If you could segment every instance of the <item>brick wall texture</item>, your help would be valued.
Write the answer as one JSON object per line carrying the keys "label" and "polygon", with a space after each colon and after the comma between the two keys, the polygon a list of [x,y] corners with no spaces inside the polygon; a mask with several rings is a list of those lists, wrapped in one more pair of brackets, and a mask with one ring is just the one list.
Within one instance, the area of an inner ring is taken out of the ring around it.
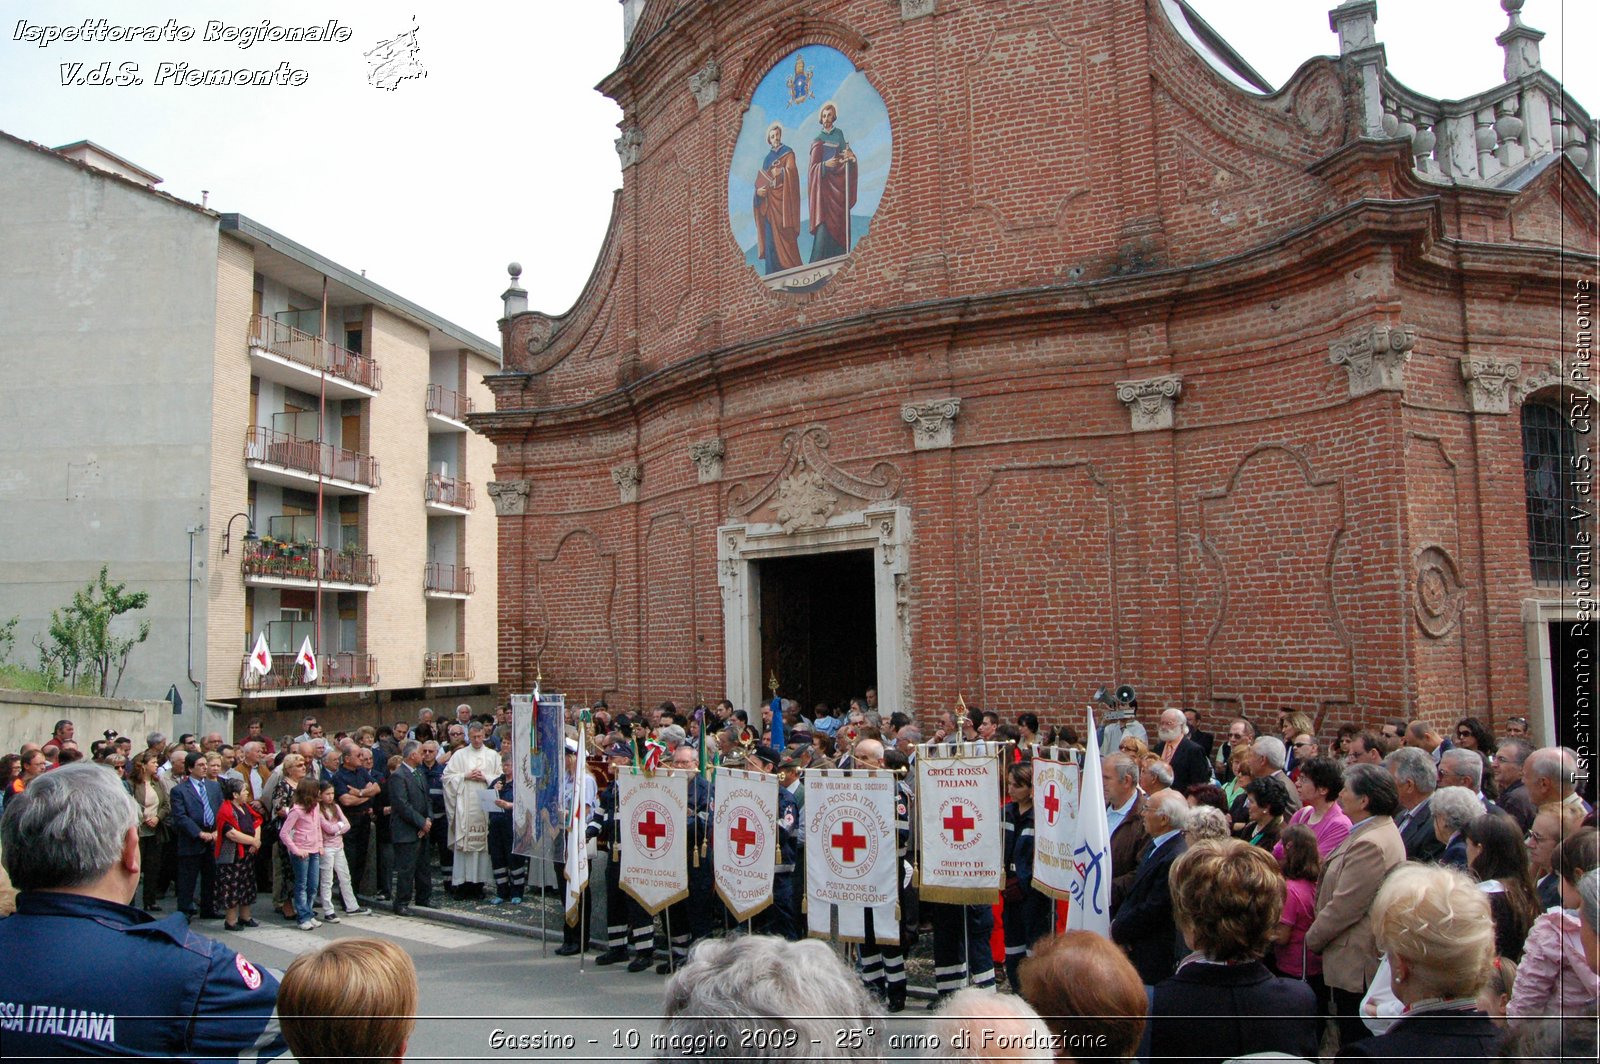
{"label": "brick wall texture", "polygon": [[[1271,98],[1231,88],[1143,0],[944,2],[935,16],[902,20],[900,5],[873,0],[749,4],[650,3],[620,68],[602,84],[643,136],[588,288],[566,315],[521,314],[502,324],[506,372],[489,378],[496,408],[473,422],[498,445],[495,479],[531,483],[525,514],[499,516],[499,668],[503,689],[547,688],[624,707],[723,695],[725,654],[717,527],[780,521],[776,499],[744,509],[786,466],[789,434],[825,427],[833,515],[864,509],[877,481],[909,512],[909,682],[882,702],[926,715],[956,700],[1063,721],[1102,682],[1134,683],[1143,701],[1266,718],[1281,704],[1314,712],[1325,735],[1344,722],[1414,714],[1445,722],[1470,711],[1492,721],[1530,708],[1523,600],[1560,596],[1529,575],[1517,386],[1509,414],[1473,413],[1460,365],[1465,358],[1514,360],[1529,387],[1550,378],[1572,330],[1562,310],[1579,276],[1593,277],[1594,193],[1566,160],[1512,194],[1421,181],[1400,141],[1362,141],[1348,63],[1315,58]],[[843,50],[881,93],[894,126],[893,168],[869,235],[826,287],[801,295],[770,292],[746,265],[727,223],[727,170],[751,89],[776,60],[813,42]],[[1352,397],[1349,370],[1329,362],[1331,345],[1395,324],[1416,330],[1401,388]],[[1181,376],[1171,430],[1135,432],[1115,382]],[[962,401],[949,448],[916,449],[902,405],[951,395]],[[710,437],[725,440],[722,479],[701,484],[688,447]],[[1453,572],[1444,605],[1418,597],[1421,566],[1443,555]],[[718,100],[701,109],[687,84],[711,55],[722,69]],[[638,501],[622,503],[614,469],[639,468]]]}

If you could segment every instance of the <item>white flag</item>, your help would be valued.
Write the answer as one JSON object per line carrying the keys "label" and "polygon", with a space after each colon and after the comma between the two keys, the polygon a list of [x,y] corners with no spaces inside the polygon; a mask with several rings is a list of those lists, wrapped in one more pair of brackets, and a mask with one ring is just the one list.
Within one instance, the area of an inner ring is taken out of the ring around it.
{"label": "white flag", "polygon": [[266,639],[264,631],[258,637],[250,656],[248,664],[249,671],[265,676],[272,670],[272,657]]}
{"label": "white flag", "polygon": [[1033,760],[1033,787],[1035,798],[1035,851],[1033,884],[1036,889],[1054,898],[1072,900],[1078,880],[1074,852],[1080,840],[1079,802],[1081,794],[1081,767],[1074,761],[1057,759],[1064,755],[1052,748],[1039,748]]}
{"label": "white flag", "polygon": [[1096,733],[1092,705],[1088,710],[1087,750],[1081,778],[1081,789],[1078,810],[1078,841],[1073,852],[1075,874],[1067,928],[1092,931],[1110,938],[1110,888],[1112,873],[1109,846],[1109,832],[1099,749],[1093,740]]}
{"label": "white flag", "polygon": [[777,814],[777,777],[728,767],[717,769],[714,782],[715,842],[711,849],[715,889],[737,922],[744,922],[771,905],[773,898],[773,886],[778,849]]}
{"label": "white flag", "polygon": [[896,778],[890,770],[808,770],[804,771],[807,827],[806,874],[808,931],[814,937],[837,937],[844,941],[864,942],[866,910],[872,910],[875,936],[879,942],[898,940],[898,888],[901,870],[896,831]]}
{"label": "white flag", "polygon": [[295,662],[303,669],[303,682],[307,684],[315,683],[320,675],[310,636],[306,635]]}
{"label": "white flag", "polygon": [[582,897],[589,880],[589,866],[586,831],[591,808],[584,800],[586,792],[585,775],[587,771],[582,754],[585,745],[584,722],[580,719],[575,747],[579,754],[575,779],[565,779],[563,759],[563,793],[571,793],[571,803],[566,812],[565,874],[564,909],[567,926],[578,926],[581,918]]}

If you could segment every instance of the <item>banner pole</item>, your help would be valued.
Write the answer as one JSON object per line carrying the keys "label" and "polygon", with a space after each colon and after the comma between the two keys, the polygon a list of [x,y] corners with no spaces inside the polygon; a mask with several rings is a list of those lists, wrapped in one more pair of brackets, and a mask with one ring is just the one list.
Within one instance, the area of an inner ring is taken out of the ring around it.
{"label": "banner pole", "polygon": [[667,964],[669,973],[675,972],[676,968],[673,952],[673,940],[671,914],[671,905],[663,909],[667,943]]}
{"label": "banner pole", "polygon": [[[541,927],[541,959],[548,958],[548,907],[545,902],[543,885],[540,889]],[[545,858],[548,875],[555,879],[553,855],[547,852]]]}

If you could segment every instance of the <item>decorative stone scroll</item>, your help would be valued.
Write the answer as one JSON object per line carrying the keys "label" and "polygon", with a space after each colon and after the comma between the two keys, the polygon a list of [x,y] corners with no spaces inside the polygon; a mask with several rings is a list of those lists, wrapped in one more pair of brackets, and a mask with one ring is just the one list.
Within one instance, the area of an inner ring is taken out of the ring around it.
{"label": "decorative stone scroll", "polygon": [[1128,407],[1131,419],[1131,427],[1134,432],[1168,430],[1173,427],[1175,402],[1181,393],[1182,384],[1180,375],[1166,375],[1147,379],[1115,382],[1117,398]]}
{"label": "decorative stone scroll", "polygon": [[1348,339],[1334,342],[1330,347],[1330,364],[1346,366],[1349,374],[1349,394],[1353,399],[1376,391],[1404,391],[1403,371],[1416,340],[1417,328],[1407,325],[1374,325]]}
{"label": "decorative stone scroll", "polygon": [[623,504],[637,503],[639,494],[639,487],[642,480],[642,470],[637,464],[625,464],[612,468],[611,476],[619,491],[619,501]]}
{"label": "decorative stone scroll", "polygon": [[689,89],[697,104],[697,108],[702,110],[716,101],[719,94],[721,71],[720,63],[714,58],[708,58],[704,65],[689,76]]}
{"label": "decorative stone scroll", "polygon": [[487,490],[494,502],[497,516],[520,516],[526,513],[527,504],[531,491],[531,482],[527,480],[515,480],[511,481],[490,481],[487,485]]}
{"label": "decorative stone scroll", "polygon": [[721,438],[711,438],[689,444],[689,456],[696,468],[698,484],[721,481],[725,451],[725,441]]}
{"label": "decorative stone scroll", "polygon": [[1517,361],[1488,358],[1475,358],[1461,361],[1461,374],[1467,386],[1471,408],[1474,413],[1509,415],[1511,386],[1521,375],[1521,367]]}
{"label": "decorative stone scroll", "polygon": [[909,20],[933,14],[937,6],[937,0],[901,0],[902,20]]}
{"label": "decorative stone scroll", "polygon": [[902,420],[913,428],[913,447],[918,450],[949,448],[953,442],[953,426],[961,407],[961,400],[956,397],[904,404],[901,409]]}
{"label": "decorative stone scroll", "polygon": [[643,134],[636,126],[630,125],[622,128],[621,133],[614,143],[619,157],[621,168],[625,170],[637,164],[640,160],[642,152]]}

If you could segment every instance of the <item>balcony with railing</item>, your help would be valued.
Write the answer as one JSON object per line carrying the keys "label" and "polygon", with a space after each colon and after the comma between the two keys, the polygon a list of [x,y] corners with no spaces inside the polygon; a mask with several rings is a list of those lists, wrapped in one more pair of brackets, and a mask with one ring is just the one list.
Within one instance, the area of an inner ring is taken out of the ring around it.
{"label": "balcony with railing", "polygon": [[321,483],[325,494],[368,494],[381,483],[377,458],[373,456],[260,426],[247,429],[244,451],[245,464],[255,479],[303,490]]}
{"label": "balcony with railing", "polygon": [[243,658],[240,687],[247,694],[262,694],[331,688],[371,687],[379,681],[374,655],[343,652],[318,655],[319,674],[315,681],[308,681],[303,667],[296,661],[297,653],[275,653],[271,654],[272,667],[265,675],[257,673],[250,666],[250,657],[247,653]]}
{"label": "balcony with railing", "polygon": [[425,567],[424,582],[425,596],[432,598],[451,598],[464,599],[472,595],[475,589],[472,570],[468,567],[442,563],[427,563]]}
{"label": "balcony with railing", "polygon": [[427,511],[435,513],[465,515],[475,507],[473,490],[470,482],[457,479],[441,473],[428,473],[425,486],[425,502]]}
{"label": "balcony with railing", "polygon": [[464,683],[472,681],[474,675],[470,654],[465,652],[427,652],[424,658],[424,682],[430,684]]}
{"label": "balcony with railing", "polygon": [[348,549],[336,550],[299,541],[274,539],[270,534],[247,548],[242,563],[246,585],[258,586],[313,587],[320,584],[333,590],[366,590],[380,582],[375,556]]}
{"label": "balcony with railing", "polygon": [[314,393],[323,389],[330,398],[373,398],[382,386],[380,369],[374,360],[269,316],[258,314],[252,316],[248,342],[253,374]]}
{"label": "balcony with railing", "polygon": [[470,397],[436,384],[430,384],[427,389],[426,408],[429,433],[469,431],[464,418],[474,410]]}

